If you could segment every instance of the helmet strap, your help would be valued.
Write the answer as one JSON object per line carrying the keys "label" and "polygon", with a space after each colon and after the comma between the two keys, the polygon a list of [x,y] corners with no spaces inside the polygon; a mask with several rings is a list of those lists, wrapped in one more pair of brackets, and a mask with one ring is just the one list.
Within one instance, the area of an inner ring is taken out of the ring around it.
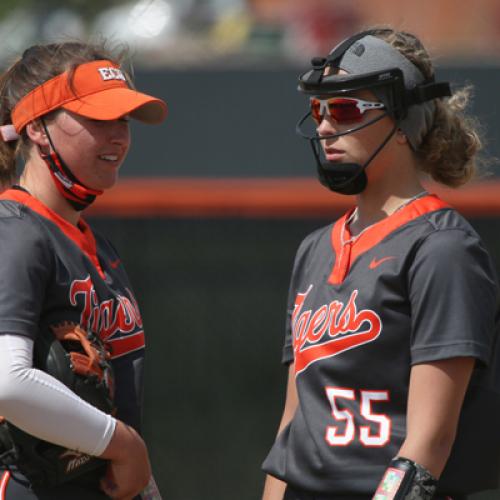
{"label": "helmet strap", "polygon": [[41,122],[48,139],[52,151],[49,154],[45,153],[39,148],[40,155],[48,167],[52,178],[59,192],[76,211],[81,211],[88,207],[95,199],[99,195],[104,191],[92,189],[84,185],[73,173],[57,151],[54,145],[45,122],[42,117]]}

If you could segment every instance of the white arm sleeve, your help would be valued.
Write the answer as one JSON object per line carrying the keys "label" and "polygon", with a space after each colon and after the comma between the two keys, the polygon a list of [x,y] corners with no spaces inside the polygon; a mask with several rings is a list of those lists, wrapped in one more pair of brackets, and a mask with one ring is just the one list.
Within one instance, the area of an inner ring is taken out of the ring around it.
{"label": "white arm sleeve", "polygon": [[62,383],[46,373],[32,367],[33,351],[33,340],[22,335],[0,334],[0,414],[8,421],[27,432],[46,441],[54,443],[70,449],[97,456],[104,452],[112,437],[116,423],[115,419],[82,400]]}

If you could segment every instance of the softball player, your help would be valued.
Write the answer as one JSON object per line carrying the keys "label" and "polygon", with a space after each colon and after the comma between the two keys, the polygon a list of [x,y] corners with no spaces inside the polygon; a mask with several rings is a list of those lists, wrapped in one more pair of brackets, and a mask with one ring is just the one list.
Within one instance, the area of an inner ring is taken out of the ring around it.
{"label": "softball player", "polygon": [[[10,425],[43,440],[43,447],[21,450],[20,457],[5,448],[6,437],[2,434],[0,449],[3,472],[0,482],[0,499],[64,499],[133,498],[143,489],[152,476],[146,446],[140,436],[144,341],[143,323],[136,300],[120,257],[106,238],[94,233],[81,216],[81,211],[92,203],[97,196],[114,185],[130,144],[128,117],[148,123],[160,123],[166,115],[166,103],[134,90],[127,75],[104,47],[77,43],[63,43],[30,47],[2,76],[0,118],[2,138],[0,145],[0,167],[5,178],[12,177],[19,154],[26,162],[19,182],[0,196],[0,405],[0,413]],[[114,404],[117,412],[112,416],[85,402],[54,377],[33,367],[33,358],[37,356],[37,338],[49,329],[58,332],[74,324],[90,336],[97,335],[110,349],[114,378]],[[56,477],[55,481],[92,461],[93,456],[106,460],[96,468],[71,480],[56,484],[34,483],[22,474],[24,464],[35,477],[43,472]],[[52,463],[43,457],[49,442],[68,449]],[[22,451],[40,453],[38,460],[27,459]]]}
{"label": "softball player", "polygon": [[[474,130],[461,113],[466,101],[466,91],[451,92],[448,84],[434,81],[434,70],[425,49],[413,35],[388,29],[375,29],[355,35],[337,46],[327,57],[313,59],[311,69],[299,78],[299,89],[310,98],[310,112],[299,122],[298,131],[311,140],[321,182],[336,192],[357,195],[357,205],[332,225],[318,230],[305,239],[298,250],[291,279],[283,362],[290,367],[287,396],[278,436],[262,467],[268,474],[264,491],[264,500],[463,499],[466,493],[497,487],[499,464],[499,377],[495,375],[495,317],[497,285],[491,260],[476,232],[455,210],[423,188],[419,179],[422,170],[444,185],[459,186],[471,178],[480,142]],[[315,131],[308,134],[306,120],[311,115]]]}

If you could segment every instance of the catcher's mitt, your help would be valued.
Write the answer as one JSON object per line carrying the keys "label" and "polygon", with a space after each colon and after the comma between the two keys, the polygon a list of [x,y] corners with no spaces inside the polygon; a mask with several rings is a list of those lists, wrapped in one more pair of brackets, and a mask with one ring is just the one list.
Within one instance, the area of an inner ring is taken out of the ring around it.
{"label": "catcher's mitt", "polygon": [[[113,397],[113,375],[110,363],[110,355],[101,340],[93,334],[85,332],[80,326],[72,323],[65,323],[52,327],[50,331],[40,334],[35,343],[34,354],[34,366],[59,380],[84,400],[103,411],[110,414],[114,412]],[[7,466],[14,465],[28,478],[33,485],[56,485],[73,479],[106,464],[104,460],[78,452],[44,441],[26,433],[8,422],[4,421],[0,423],[0,462]]]}

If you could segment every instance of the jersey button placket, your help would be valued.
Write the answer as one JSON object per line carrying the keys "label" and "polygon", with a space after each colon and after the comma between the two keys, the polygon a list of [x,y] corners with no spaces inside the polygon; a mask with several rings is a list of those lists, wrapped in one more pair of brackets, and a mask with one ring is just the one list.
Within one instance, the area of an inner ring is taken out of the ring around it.
{"label": "jersey button placket", "polygon": [[349,240],[342,244],[342,248],[340,257],[339,262],[339,269],[338,267],[339,273],[338,278],[340,282],[343,282],[345,278],[349,271],[352,245],[352,240]]}

